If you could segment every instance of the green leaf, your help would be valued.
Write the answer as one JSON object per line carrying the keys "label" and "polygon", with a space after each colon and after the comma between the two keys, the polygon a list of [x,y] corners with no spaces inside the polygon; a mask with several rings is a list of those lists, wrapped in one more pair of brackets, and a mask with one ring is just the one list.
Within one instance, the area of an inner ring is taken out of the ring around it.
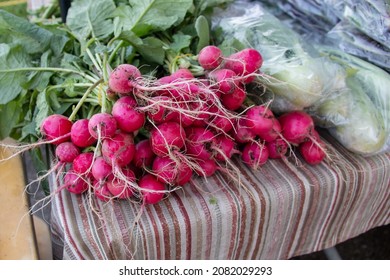
{"label": "green leaf", "polygon": [[170,45],[170,49],[177,53],[180,53],[182,50],[187,48],[190,47],[191,42],[192,38],[190,35],[188,35],[181,33],[177,33],[172,36],[173,41]]}
{"label": "green leaf", "polygon": [[111,35],[113,32],[114,28],[112,20],[113,14],[115,10],[115,3],[111,0],[75,0],[68,11],[67,20],[67,25],[80,42],[87,41],[91,37],[99,40],[104,39]]}
{"label": "green leaf", "polygon": [[126,31],[131,30],[138,36],[142,37],[156,31],[163,31],[182,22],[187,12],[192,6],[192,0],[172,0],[168,1],[164,0],[145,0],[141,1],[137,0],[129,0],[130,6],[125,6],[123,5],[118,7],[115,12],[116,19],[115,20],[115,32],[117,36],[122,31]]}
{"label": "green leaf", "polygon": [[[22,93],[23,89],[22,85],[27,83],[28,79],[28,73],[22,71],[20,72],[6,72],[0,73],[0,104],[5,104],[10,101],[14,99]],[[16,46],[12,48],[6,44],[0,44],[0,70],[9,70],[15,68],[20,68],[27,67],[31,66],[31,59],[29,55],[25,53],[21,46]]]}
{"label": "green leaf", "polygon": [[150,62],[158,63],[159,64],[163,64],[165,56],[165,51],[163,48],[163,42],[155,37],[148,37],[144,39],[139,38],[134,32],[130,31],[125,31],[120,34],[119,39],[123,40],[127,42],[133,46],[141,55],[144,59]]}
{"label": "green leaf", "polygon": [[198,42],[196,52],[199,53],[201,49],[210,44],[210,30],[209,25],[207,19],[203,16],[202,15],[198,17],[195,23],[195,28],[199,39]]}
{"label": "green leaf", "polygon": [[197,8],[197,15],[199,15],[203,13],[206,9],[211,8],[222,5],[223,4],[233,2],[233,0],[194,0],[194,4]]}
{"label": "green leaf", "polygon": [[38,133],[40,126],[43,120],[48,116],[54,113],[50,105],[50,98],[47,93],[46,91],[43,91],[38,94],[36,104],[36,109],[35,118],[36,124],[35,129]]}
{"label": "green leaf", "polygon": [[65,45],[68,41],[68,37],[58,34],[54,34],[50,31],[31,23],[25,19],[16,16],[0,9],[0,43],[6,43],[13,46],[18,45],[22,46],[24,50],[29,54],[33,54],[42,53],[49,49],[51,49],[55,55],[60,55]]}
{"label": "green leaf", "polygon": [[20,118],[21,110],[20,103],[19,105],[17,101],[12,101],[5,105],[0,105],[0,140],[5,138],[11,136],[12,131],[18,122]]}

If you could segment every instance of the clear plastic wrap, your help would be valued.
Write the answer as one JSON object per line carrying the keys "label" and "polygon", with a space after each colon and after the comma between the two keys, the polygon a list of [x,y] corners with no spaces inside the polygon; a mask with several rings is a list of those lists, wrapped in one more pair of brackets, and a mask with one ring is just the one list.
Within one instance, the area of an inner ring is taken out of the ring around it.
{"label": "clear plastic wrap", "polygon": [[317,125],[327,128],[334,137],[347,148],[352,151],[364,155],[371,155],[389,151],[390,130],[389,125],[389,102],[390,74],[372,65],[357,58],[335,51],[321,52],[272,15],[258,3],[243,1],[236,1],[225,10],[221,10],[215,15],[213,27],[222,42],[221,47],[225,49],[252,47],[260,51],[265,59],[261,70],[266,74],[258,79],[267,87],[267,97],[272,99],[271,107],[273,111],[280,113],[293,110],[307,110],[315,119]]}

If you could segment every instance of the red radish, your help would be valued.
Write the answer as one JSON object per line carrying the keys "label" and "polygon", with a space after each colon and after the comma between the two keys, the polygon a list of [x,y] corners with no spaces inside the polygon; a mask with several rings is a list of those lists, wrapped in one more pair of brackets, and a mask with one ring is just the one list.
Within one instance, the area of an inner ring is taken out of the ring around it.
{"label": "red radish", "polygon": [[244,102],[246,97],[246,93],[244,89],[241,87],[236,87],[233,92],[229,94],[225,94],[221,96],[221,103],[228,109],[234,111],[240,108]]}
{"label": "red radish", "polygon": [[72,126],[71,131],[71,141],[77,146],[83,148],[88,147],[96,143],[96,139],[91,135],[88,128],[89,120],[87,119],[80,119],[75,122]]}
{"label": "red radish", "polygon": [[253,130],[250,129],[246,126],[244,118],[239,118],[239,119],[235,121],[235,128],[231,132],[233,135],[236,142],[240,143],[244,143],[253,141],[255,139],[256,135]]}
{"label": "red radish", "polygon": [[131,96],[125,96],[118,99],[114,104],[111,113],[115,119],[117,123],[118,128],[124,132],[134,132],[140,129],[144,125],[145,121],[145,114],[137,109],[138,105],[135,99]]}
{"label": "red radish", "polygon": [[92,166],[94,159],[94,153],[90,152],[84,152],[77,156],[73,161],[73,169],[76,173],[89,176]]}
{"label": "red radish", "polygon": [[171,74],[172,80],[172,82],[180,80],[189,80],[194,79],[194,77],[192,73],[189,69],[183,68],[182,68]]}
{"label": "red radish", "polygon": [[122,167],[129,164],[132,160],[134,156],[135,151],[134,138],[132,134],[121,132],[119,132],[111,138],[107,138],[103,140],[101,151],[102,151],[102,155],[106,162],[110,164],[115,167],[117,166]]}
{"label": "red radish", "polygon": [[89,132],[91,136],[97,139],[98,139],[100,135],[101,138],[109,137],[112,137],[115,133],[117,129],[117,124],[115,119],[111,114],[105,113],[100,113],[93,115],[90,119],[88,125]]}
{"label": "red radish", "polygon": [[216,160],[225,161],[228,159],[230,159],[233,155],[234,154],[238,152],[235,148],[235,142],[230,138],[223,134],[217,136],[215,142],[215,146],[213,147],[214,153],[214,157]]}
{"label": "red radish", "polygon": [[147,114],[150,120],[156,124],[158,124],[169,121],[177,117],[177,114],[172,113],[167,107],[173,107],[174,105],[173,101],[170,97],[166,96],[155,96],[150,99],[151,107],[148,111]]}
{"label": "red radish", "polygon": [[227,133],[232,130],[233,126],[233,120],[228,117],[225,111],[223,111],[219,108],[217,106],[213,106],[209,108],[209,112],[213,114],[210,116],[210,120],[209,122],[215,131],[220,132]]}
{"label": "red radish", "polygon": [[151,147],[149,139],[145,139],[138,142],[135,146],[135,151],[134,155],[133,162],[136,167],[141,168],[149,167],[152,163],[154,159],[155,155]]}
{"label": "red radish", "polygon": [[109,177],[108,176],[112,174],[112,166],[110,165],[100,156],[95,159],[92,165],[92,170],[91,168],[92,175],[97,181],[104,180]]}
{"label": "red radish", "polygon": [[215,136],[212,131],[202,127],[195,127],[190,130],[191,131],[189,135],[187,135],[187,139],[186,143],[187,151],[186,153],[190,156],[197,158],[197,159],[206,160],[211,158],[213,153],[212,148],[215,143]]}
{"label": "red radish", "polygon": [[[231,55],[225,59],[224,67],[230,69],[235,72],[239,76],[246,76],[254,73],[260,69],[263,63],[263,59],[260,53],[256,50],[252,48],[246,48]],[[253,81],[254,76],[244,78],[243,82],[248,83]]]}
{"label": "red radish", "polygon": [[254,106],[247,110],[245,114],[245,123],[248,128],[254,131],[257,135],[261,134],[265,134],[269,132],[272,128],[275,117],[271,110],[266,107],[267,106],[261,105],[257,105],[259,106]]}
{"label": "red radish", "polygon": [[202,49],[201,50],[198,55],[198,62],[205,70],[209,70],[217,68],[221,63],[222,61],[222,53],[221,49],[215,46],[211,45],[210,45],[208,46],[207,46]]}
{"label": "red radish", "polygon": [[112,199],[112,195],[108,189],[107,184],[107,182],[103,181],[96,181],[93,185],[94,195],[95,197],[104,202],[106,202]]}
{"label": "red radish", "polygon": [[71,142],[63,142],[56,146],[55,153],[60,162],[67,163],[72,163],[75,158],[80,154],[80,150]]}
{"label": "red radish", "polygon": [[265,164],[269,157],[269,153],[268,148],[264,145],[260,143],[256,142],[250,142],[252,143],[247,143],[244,147],[242,151],[241,157],[243,162],[252,168],[255,169]]}
{"label": "red radish", "polygon": [[288,143],[284,140],[281,138],[276,138],[275,140],[268,142],[266,142],[266,145],[268,149],[269,153],[269,158],[273,159],[277,159],[282,158],[284,157],[288,150]]}
{"label": "red radish", "polygon": [[116,198],[123,199],[127,199],[133,196],[133,189],[131,185],[131,183],[135,183],[136,179],[134,172],[130,169],[126,168],[127,169],[122,169],[122,171],[124,178],[111,178],[113,179],[107,181],[107,188],[112,195]]}
{"label": "red radish", "polygon": [[168,156],[165,156],[161,157],[157,156],[154,160],[152,166],[153,173],[157,178],[160,181],[168,184],[173,185],[175,184],[178,171],[178,164],[172,159]]}
{"label": "red radish", "polygon": [[173,100],[178,101],[188,101],[193,99],[198,96],[199,92],[200,94],[200,89],[196,84],[189,82],[185,81],[187,82],[183,82],[175,84],[170,88],[168,88],[164,91],[164,95],[166,95],[172,98]]}
{"label": "red radish", "polygon": [[180,186],[182,186],[189,182],[191,179],[193,174],[193,170],[191,168],[187,163],[183,162],[182,161],[178,167],[178,170],[176,178],[176,184]]}
{"label": "red radish", "polygon": [[311,137],[314,129],[314,122],[311,116],[306,113],[302,111],[293,111],[284,114],[278,118],[282,129],[282,135],[289,143],[297,145],[305,141]]}
{"label": "red radish", "polygon": [[175,150],[179,150],[184,147],[186,136],[186,134],[183,128],[180,124],[173,122],[166,122],[159,125],[151,130],[150,135],[151,146],[153,151],[156,155],[161,156],[167,155],[170,151]]}
{"label": "red radish", "polygon": [[267,132],[263,132],[258,134],[259,137],[263,140],[267,142],[270,142],[281,136],[281,126],[278,120],[279,119],[274,118],[273,121],[273,125],[271,129]]}
{"label": "red radish", "polygon": [[54,140],[52,143],[56,145],[70,140],[70,135],[72,123],[69,119],[62,115],[57,114],[53,114],[45,118],[40,127],[41,134],[49,141]]}
{"label": "red radish", "polygon": [[121,64],[113,70],[109,77],[109,82],[108,80],[109,88],[113,91],[122,94],[128,94],[133,90],[133,86],[131,82],[129,81],[133,81],[141,77],[141,74],[138,68],[130,64]]}
{"label": "red radish", "polygon": [[195,171],[199,176],[208,177],[212,176],[218,169],[218,167],[214,159],[207,159],[205,160],[201,160],[197,161],[198,166],[199,164],[199,169],[195,170]]}
{"label": "red radish", "polygon": [[156,177],[150,174],[146,174],[139,180],[138,184],[141,189],[141,192],[143,200],[146,204],[154,204],[159,202],[163,199],[164,195],[165,187],[164,183],[158,181]]}
{"label": "red radish", "polygon": [[240,86],[240,80],[237,76],[235,72],[229,69],[218,69],[213,71],[212,71],[208,74],[208,78],[212,81],[212,88],[222,93],[223,94],[229,94],[233,93],[236,89],[236,88]]}
{"label": "red radish", "polygon": [[71,170],[70,170],[65,174],[64,179],[64,185],[69,192],[76,194],[80,194],[88,190],[89,186],[88,182],[83,179],[80,175],[76,173]]}
{"label": "red radish", "polygon": [[209,111],[210,107],[207,103],[199,103],[195,102],[190,104],[190,108],[192,109],[196,116],[195,115],[192,119],[192,125],[195,126],[203,126],[208,123],[208,121],[210,117]]}
{"label": "red radish", "polygon": [[318,164],[322,162],[326,156],[325,148],[325,144],[320,138],[318,134],[314,129],[313,132],[314,138],[308,140],[301,143],[298,147],[300,153],[306,162],[312,165],[314,165]]}

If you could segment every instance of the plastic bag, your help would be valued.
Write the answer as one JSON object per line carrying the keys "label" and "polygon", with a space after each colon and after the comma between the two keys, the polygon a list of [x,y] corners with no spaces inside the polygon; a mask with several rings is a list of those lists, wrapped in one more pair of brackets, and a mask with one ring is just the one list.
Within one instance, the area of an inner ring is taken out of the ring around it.
{"label": "plastic bag", "polygon": [[328,129],[333,136],[347,148],[352,151],[364,155],[369,155],[389,151],[389,101],[390,75],[384,71],[359,59],[348,56],[342,56],[335,60],[335,53],[323,52],[322,56],[318,50],[268,12],[258,3],[242,1],[237,1],[224,10],[220,10],[215,16],[213,27],[216,33],[222,42],[221,47],[226,49],[230,48],[239,48],[252,47],[260,51],[264,59],[264,63],[261,69],[265,74],[260,79],[267,89],[267,97],[272,99],[271,108],[274,112],[280,113],[293,110],[306,110],[315,118],[316,124]]}

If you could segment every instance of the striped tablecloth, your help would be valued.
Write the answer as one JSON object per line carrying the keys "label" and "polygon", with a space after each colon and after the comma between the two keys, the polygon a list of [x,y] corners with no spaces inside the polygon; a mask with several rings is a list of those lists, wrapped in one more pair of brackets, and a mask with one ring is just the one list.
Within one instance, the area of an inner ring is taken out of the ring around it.
{"label": "striped tablecloth", "polygon": [[226,176],[220,173],[207,180],[195,179],[181,190],[176,191],[161,203],[146,207],[135,225],[134,221],[139,211],[139,206],[125,201],[104,203],[95,201],[86,195],[78,196],[63,192],[55,196],[52,202],[52,230],[56,257],[66,259],[285,259],[330,247],[367,231],[372,228],[390,223],[390,153],[365,158],[349,153],[329,136],[325,134],[324,139],[333,158],[332,162],[323,163],[313,167],[297,161],[291,156],[288,161],[278,160],[271,160],[258,171],[254,171],[237,162],[237,167],[240,171],[243,186],[239,187]]}

